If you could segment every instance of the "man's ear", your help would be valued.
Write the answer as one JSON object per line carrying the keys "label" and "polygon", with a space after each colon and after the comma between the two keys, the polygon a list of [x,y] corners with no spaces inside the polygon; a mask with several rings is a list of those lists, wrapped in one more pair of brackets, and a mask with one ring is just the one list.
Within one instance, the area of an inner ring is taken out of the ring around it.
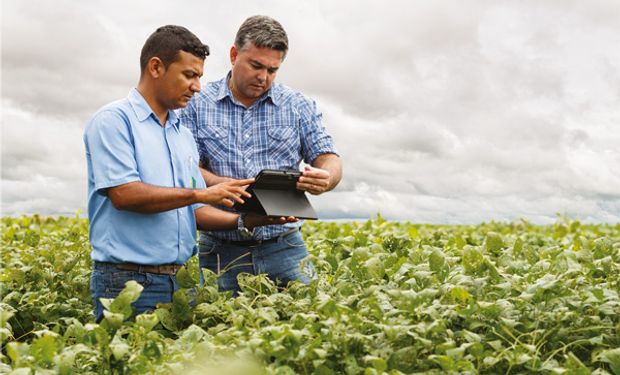
{"label": "man's ear", "polygon": [[152,57],[147,63],[147,67],[146,71],[151,77],[156,79],[162,76],[165,72],[165,67],[161,59],[157,57]]}
{"label": "man's ear", "polygon": [[233,45],[230,50],[230,60],[232,65],[234,65],[237,57],[238,52],[235,46]]}

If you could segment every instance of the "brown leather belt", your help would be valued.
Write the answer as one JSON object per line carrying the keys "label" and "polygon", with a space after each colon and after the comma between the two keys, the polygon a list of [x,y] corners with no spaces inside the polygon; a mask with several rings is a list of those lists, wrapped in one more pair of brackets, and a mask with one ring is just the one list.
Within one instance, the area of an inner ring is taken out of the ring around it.
{"label": "brown leather belt", "polygon": [[185,265],[174,264],[158,265],[144,265],[129,263],[117,263],[113,265],[120,270],[124,270],[157,274],[168,275],[176,275],[179,269]]}

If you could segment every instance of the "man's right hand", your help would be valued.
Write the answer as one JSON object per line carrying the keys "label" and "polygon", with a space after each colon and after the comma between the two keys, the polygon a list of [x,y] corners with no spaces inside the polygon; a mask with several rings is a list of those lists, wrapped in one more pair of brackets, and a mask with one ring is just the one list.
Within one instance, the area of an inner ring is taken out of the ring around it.
{"label": "man's right hand", "polygon": [[249,214],[244,218],[245,226],[248,230],[252,231],[255,227],[262,226],[290,223],[298,222],[300,220],[297,218],[292,216],[284,217],[273,217],[263,216],[255,214]]}
{"label": "man's right hand", "polygon": [[222,205],[228,207],[232,207],[235,202],[244,203],[243,197],[248,198],[252,196],[246,191],[247,186],[253,182],[254,182],[254,178],[249,179],[239,180],[232,180],[224,182],[211,186],[206,189],[197,191],[198,196],[198,200],[202,203],[213,205]]}

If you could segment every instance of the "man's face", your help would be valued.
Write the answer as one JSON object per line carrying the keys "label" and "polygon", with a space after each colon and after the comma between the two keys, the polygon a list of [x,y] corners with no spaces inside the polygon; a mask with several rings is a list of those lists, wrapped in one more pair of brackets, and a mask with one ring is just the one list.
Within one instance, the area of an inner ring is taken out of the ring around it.
{"label": "man's face", "polygon": [[159,80],[158,91],[158,96],[161,103],[168,109],[175,109],[185,107],[194,94],[200,91],[200,78],[203,73],[204,61],[190,53],[183,51],[179,51],[179,59],[169,65]]}
{"label": "man's face", "polygon": [[239,51],[234,45],[231,49],[230,55],[232,66],[232,90],[235,98],[247,106],[251,105],[252,103],[270,88],[282,61],[283,53],[279,51],[268,48],[260,48],[251,43],[243,49]]}

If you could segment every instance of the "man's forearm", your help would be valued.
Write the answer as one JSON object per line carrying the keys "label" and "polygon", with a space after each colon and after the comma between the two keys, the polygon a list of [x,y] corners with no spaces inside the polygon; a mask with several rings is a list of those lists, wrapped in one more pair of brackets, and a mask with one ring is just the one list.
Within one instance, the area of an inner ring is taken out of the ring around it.
{"label": "man's forearm", "polygon": [[132,182],[107,189],[107,194],[115,208],[119,210],[125,210],[143,213],[158,213],[190,205],[195,203],[216,204],[232,207],[235,202],[244,203],[243,199],[251,196],[246,190],[247,185],[254,182],[253,178],[243,180],[233,180],[211,186],[206,189],[195,189],[160,187],[140,182]]}
{"label": "man's forearm", "polygon": [[232,230],[237,229],[238,214],[218,209],[208,205],[202,207],[195,211],[196,223],[199,230],[209,231],[228,230]]}
{"label": "man's forearm", "polygon": [[340,181],[342,177],[342,164],[341,160],[339,156],[335,154],[322,154],[315,159],[312,164],[313,167],[322,169],[327,170],[330,174],[330,180],[328,188],[327,186],[327,191],[334,189]]}
{"label": "man's forearm", "polygon": [[175,209],[196,203],[198,203],[197,190],[192,189],[178,188],[160,187],[140,182],[133,182],[108,189],[108,195],[116,209],[125,210],[142,213],[158,213]]}
{"label": "man's forearm", "polygon": [[200,169],[202,175],[204,180],[207,185],[208,186],[212,186],[222,182],[230,181],[231,179],[232,178],[219,176],[210,171],[209,171],[201,166]]}
{"label": "man's forearm", "polygon": [[[204,206],[195,211],[195,215],[197,226],[199,230],[209,231],[232,230],[238,229],[238,222],[239,214],[218,209],[211,206]],[[256,227],[268,225],[277,225],[298,222],[297,218],[291,216],[287,217],[270,217],[253,214],[246,214],[244,221],[244,226],[251,231]]]}

